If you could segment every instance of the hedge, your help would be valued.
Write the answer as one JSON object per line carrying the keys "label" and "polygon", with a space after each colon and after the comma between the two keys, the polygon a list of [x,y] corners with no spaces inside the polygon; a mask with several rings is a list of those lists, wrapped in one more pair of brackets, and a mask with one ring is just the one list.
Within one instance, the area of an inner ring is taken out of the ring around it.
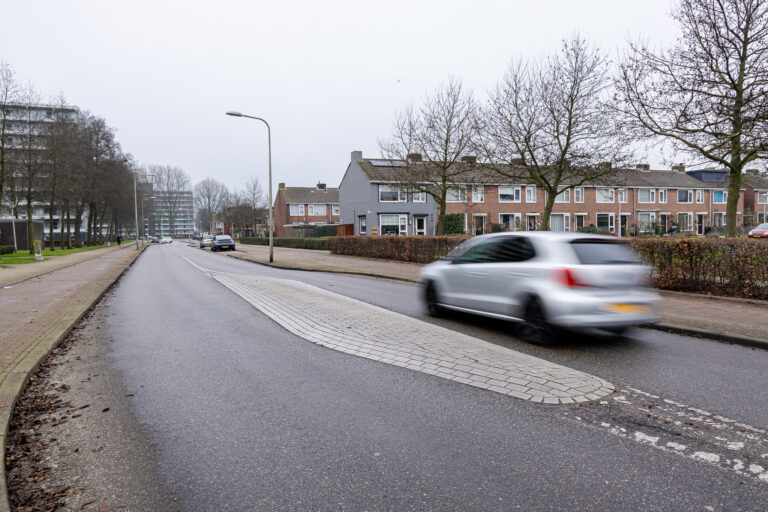
{"label": "hedge", "polygon": [[[328,238],[304,238],[282,237],[273,237],[273,245],[276,247],[281,247],[318,250],[329,250]],[[239,243],[250,245],[269,245],[269,237],[256,237],[254,238],[241,238]]]}
{"label": "hedge", "polygon": [[16,251],[15,250],[13,245],[0,245],[0,255],[5,254],[12,254]]}
{"label": "hedge", "polygon": [[386,259],[419,263],[429,263],[442,257],[459,244],[471,237],[464,235],[455,235],[451,236],[369,236],[337,237],[329,239],[329,250],[336,254],[363,257]]}

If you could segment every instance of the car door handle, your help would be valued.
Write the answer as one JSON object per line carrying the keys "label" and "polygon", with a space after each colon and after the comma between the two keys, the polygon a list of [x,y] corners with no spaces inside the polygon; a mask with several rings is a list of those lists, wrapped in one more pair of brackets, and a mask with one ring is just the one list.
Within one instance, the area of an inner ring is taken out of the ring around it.
{"label": "car door handle", "polygon": [[507,276],[512,277],[528,277],[532,274],[520,272],[509,272],[508,271]]}

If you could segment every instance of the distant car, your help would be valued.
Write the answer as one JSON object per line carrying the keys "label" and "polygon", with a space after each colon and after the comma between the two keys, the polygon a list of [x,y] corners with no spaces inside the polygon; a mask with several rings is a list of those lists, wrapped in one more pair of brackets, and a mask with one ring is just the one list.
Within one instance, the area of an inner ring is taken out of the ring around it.
{"label": "distant car", "polygon": [[150,237],[150,243],[160,243],[160,240],[156,237]]}
{"label": "distant car", "polygon": [[533,343],[544,344],[552,340],[557,330],[573,328],[600,328],[620,335],[629,327],[658,322],[655,306],[659,296],[646,288],[651,269],[641,264],[632,251],[612,237],[579,233],[527,232],[507,232],[477,236],[461,244],[445,258],[424,267],[421,273],[427,310],[430,315],[438,315],[447,309],[518,322],[520,336]]}
{"label": "distant car", "polygon": [[167,236],[163,236],[161,240],[161,243],[164,244],[168,243],[169,244],[173,242],[172,238]]}
{"label": "distant car", "polygon": [[762,223],[748,232],[748,237],[753,238],[768,238],[768,223]]}
{"label": "distant car", "polygon": [[201,248],[210,247],[214,237],[211,235],[203,235],[200,242],[199,247]]}
{"label": "distant car", "polygon": [[228,250],[235,251],[235,242],[230,236],[226,235],[218,235],[214,237],[211,243],[211,251],[214,252],[222,250]]}

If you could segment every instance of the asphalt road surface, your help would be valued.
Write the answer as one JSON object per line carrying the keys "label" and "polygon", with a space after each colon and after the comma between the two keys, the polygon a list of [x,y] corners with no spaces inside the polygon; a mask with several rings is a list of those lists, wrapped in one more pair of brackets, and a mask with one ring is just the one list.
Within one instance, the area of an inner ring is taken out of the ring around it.
{"label": "asphalt road surface", "polygon": [[[99,329],[109,341],[108,368],[131,399],[131,414],[122,419],[137,457],[151,453],[151,464],[143,464],[141,479],[157,482],[181,510],[765,510],[768,503],[768,381],[768,352],[638,328],[626,338],[576,335],[552,347],[535,347],[515,339],[508,324],[458,315],[438,321],[424,317],[418,286],[374,279],[273,269],[178,244],[149,247],[104,303]],[[607,399],[579,405],[542,405],[321,347],[290,333],[200,269],[297,280],[595,375],[613,383],[618,391]]]}

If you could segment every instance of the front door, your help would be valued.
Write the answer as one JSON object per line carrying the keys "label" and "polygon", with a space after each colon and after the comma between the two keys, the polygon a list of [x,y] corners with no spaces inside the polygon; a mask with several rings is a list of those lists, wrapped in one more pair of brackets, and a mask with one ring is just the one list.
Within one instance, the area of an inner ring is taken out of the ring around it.
{"label": "front door", "polygon": [[474,235],[481,235],[485,233],[485,217],[477,215],[472,217],[473,226],[474,230]]}
{"label": "front door", "polygon": [[534,231],[538,229],[538,226],[537,215],[527,215],[526,218],[526,229],[529,231]]}
{"label": "front door", "polygon": [[417,235],[426,235],[426,217],[414,217],[414,221],[415,225],[414,234]]}
{"label": "front door", "polygon": [[704,233],[704,229],[705,215],[703,214],[697,214],[696,217],[696,234],[699,235],[703,235]]}
{"label": "front door", "polygon": [[626,237],[627,235],[627,228],[628,214],[622,214],[620,218],[620,236],[622,237]]}

